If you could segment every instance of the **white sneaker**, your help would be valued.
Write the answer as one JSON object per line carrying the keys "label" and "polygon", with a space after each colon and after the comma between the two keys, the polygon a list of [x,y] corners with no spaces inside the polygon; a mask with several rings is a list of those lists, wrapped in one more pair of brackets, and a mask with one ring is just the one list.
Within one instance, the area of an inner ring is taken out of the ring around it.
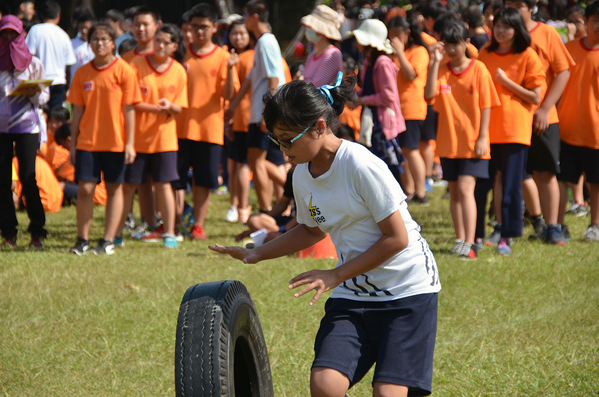
{"label": "white sneaker", "polygon": [[595,242],[599,241],[599,225],[590,225],[587,229],[584,234],[584,240],[590,242]]}
{"label": "white sneaker", "polygon": [[228,211],[225,217],[225,220],[232,223],[236,223],[238,220],[238,212],[236,207],[231,206]]}

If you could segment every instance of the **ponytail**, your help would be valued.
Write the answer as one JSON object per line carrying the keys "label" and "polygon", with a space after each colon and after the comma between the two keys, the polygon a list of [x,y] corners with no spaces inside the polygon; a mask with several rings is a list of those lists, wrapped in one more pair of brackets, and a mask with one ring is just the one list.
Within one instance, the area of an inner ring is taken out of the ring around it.
{"label": "ponytail", "polygon": [[295,131],[299,132],[307,126],[314,124],[321,117],[325,119],[333,132],[339,127],[338,117],[343,112],[346,103],[357,99],[355,90],[356,79],[353,75],[340,81],[338,85],[318,88],[309,82],[300,80],[293,81],[282,86],[276,90],[272,89],[264,95],[263,100],[265,105],[262,115],[269,131],[273,131],[275,127],[289,131]]}

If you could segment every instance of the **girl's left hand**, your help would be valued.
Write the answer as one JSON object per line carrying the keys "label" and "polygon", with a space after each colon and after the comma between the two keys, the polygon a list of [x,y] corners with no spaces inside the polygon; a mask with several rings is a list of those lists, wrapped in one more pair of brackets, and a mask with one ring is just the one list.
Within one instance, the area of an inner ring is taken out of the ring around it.
{"label": "girl's left hand", "polygon": [[487,154],[488,149],[487,140],[484,138],[478,138],[475,144],[475,153],[478,158],[480,158]]}
{"label": "girl's left hand", "polygon": [[309,285],[293,295],[297,298],[312,290],[316,290],[316,293],[309,304],[312,305],[316,302],[323,293],[332,289],[341,283],[337,275],[336,269],[329,270],[312,270],[301,274],[293,278],[290,282],[289,289],[293,289],[306,284]]}
{"label": "girl's left hand", "polygon": [[35,95],[42,90],[41,89],[39,86],[35,86],[37,87],[23,87],[21,90],[26,96],[31,97]]}

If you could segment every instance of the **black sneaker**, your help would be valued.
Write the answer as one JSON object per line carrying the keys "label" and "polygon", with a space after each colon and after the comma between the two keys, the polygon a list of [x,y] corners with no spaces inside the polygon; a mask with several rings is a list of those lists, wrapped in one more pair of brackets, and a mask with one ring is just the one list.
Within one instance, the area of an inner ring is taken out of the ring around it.
{"label": "black sneaker", "polygon": [[419,197],[416,193],[409,202],[412,203],[418,204],[421,206],[426,206],[430,205],[428,198],[426,195],[422,197]]}
{"label": "black sneaker", "polygon": [[493,231],[488,237],[484,239],[483,244],[487,246],[497,246],[499,242],[501,237],[501,233],[502,225],[500,224],[496,224]]}
{"label": "black sneaker", "polygon": [[544,219],[542,215],[535,217],[531,217],[531,224],[533,227],[535,232],[529,236],[529,240],[536,240],[540,239],[542,240],[546,240],[547,231],[547,227]]}
{"label": "black sneaker", "polygon": [[84,239],[80,237],[78,237],[77,241],[75,245],[75,246],[70,249],[70,253],[71,253],[79,255],[83,255],[89,250],[90,244],[89,246],[89,241]]}
{"label": "black sneaker", "polygon": [[33,235],[31,236],[31,240],[29,246],[29,247],[35,250],[43,250],[44,248],[43,242],[41,237],[37,235]]}
{"label": "black sneaker", "polygon": [[114,250],[115,248],[114,243],[103,238],[99,240],[99,242],[97,246],[90,251],[96,255],[104,254],[109,255],[110,255],[114,254]]}
{"label": "black sneaker", "polygon": [[561,228],[561,234],[565,241],[571,241],[572,239],[572,237],[569,231],[569,229],[567,225],[562,225]]}

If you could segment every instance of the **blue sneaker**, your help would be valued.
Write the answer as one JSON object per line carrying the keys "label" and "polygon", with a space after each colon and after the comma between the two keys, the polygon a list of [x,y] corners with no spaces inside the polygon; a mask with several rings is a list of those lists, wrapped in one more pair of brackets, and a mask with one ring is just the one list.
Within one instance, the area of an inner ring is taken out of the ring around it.
{"label": "blue sneaker", "polygon": [[428,193],[433,193],[433,179],[430,177],[429,177],[425,179],[425,191]]}
{"label": "blue sneaker", "polygon": [[115,236],[114,239],[114,243],[113,243],[115,247],[123,247],[125,245],[123,236],[119,237]]}
{"label": "blue sneaker", "polygon": [[546,238],[545,242],[549,244],[564,246],[566,245],[566,241],[562,233],[561,226],[558,224],[551,224],[547,226]]}
{"label": "blue sneaker", "polygon": [[505,238],[501,238],[497,246],[496,252],[501,255],[502,255],[506,256],[511,254],[511,248],[509,244],[509,239]]}
{"label": "blue sneaker", "polygon": [[165,233],[162,235],[163,239],[163,247],[168,248],[176,248],[178,247],[178,243],[174,235],[169,233]]}

